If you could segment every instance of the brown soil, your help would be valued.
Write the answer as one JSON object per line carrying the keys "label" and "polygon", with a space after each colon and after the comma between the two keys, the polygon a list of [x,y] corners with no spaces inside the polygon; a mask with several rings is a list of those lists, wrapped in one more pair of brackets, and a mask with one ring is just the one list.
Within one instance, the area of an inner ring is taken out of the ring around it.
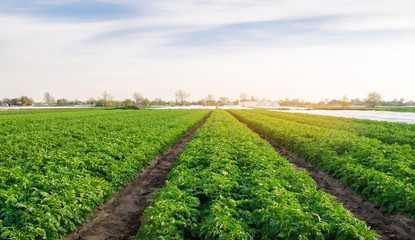
{"label": "brown soil", "polygon": [[[263,135],[251,128],[249,128],[270,143],[280,156],[285,157],[293,166],[298,171],[305,170],[308,174],[311,177],[315,180],[317,189],[322,189],[326,192],[336,197],[335,201],[343,204],[343,207],[351,212],[358,219],[365,221],[368,226],[372,229],[375,230],[382,240],[415,240],[415,222],[408,216],[404,214],[391,214],[386,208],[368,201],[366,197],[356,192],[346,184],[342,184],[339,180],[332,177],[328,174],[318,169],[309,163],[303,158],[296,155],[285,148],[277,144]],[[237,120],[246,125],[235,116],[234,116]]]}
{"label": "brown soil", "polygon": [[410,217],[403,214],[392,214],[385,208],[371,202],[364,196],[358,193],[357,193],[346,184],[342,184],[339,180],[332,177],[328,174],[318,169],[307,162],[303,158],[298,156],[260,134],[261,137],[269,142],[279,154],[287,159],[294,167],[298,171],[305,170],[316,182],[317,189],[322,189],[326,192],[336,197],[335,201],[343,204],[343,207],[353,213],[356,218],[365,221],[368,226],[372,229],[385,240],[393,239],[396,240],[415,240],[415,223]]}
{"label": "brown soil", "polygon": [[94,217],[86,224],[80,227],[78,231],[67,234],[64,240],[99,240],[122,239],[134,239],[142,222],[141,216],[143,212],[149,205],[148,200],[152,198],[152,194],[159,188],[163,187],[177,155],[183,151],[197,129],[202,126],[210,114],[206,118],[177,143],[166,152],[155,159],[152,162],[142,173],[122,190],[117,193],[115,197],[104,205],[98,208],[94,213]]}

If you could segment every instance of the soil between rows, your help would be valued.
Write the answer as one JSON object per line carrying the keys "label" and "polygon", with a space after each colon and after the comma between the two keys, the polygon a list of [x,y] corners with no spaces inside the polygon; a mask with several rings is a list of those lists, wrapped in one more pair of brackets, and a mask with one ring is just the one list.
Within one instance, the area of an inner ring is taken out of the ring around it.
{"label": "soil between rows", "polygon": [[141,216],[144,211],[149,205],[148,200],[152,199],[152,195],[159,188],[163,187],[167,178],[167,174],[169,173],[176,158],[185,148],[187,144],[192,138],[197,129],[201,127],[210,115],[210,112],[205,118],[184,137],[167,151],[152,161],[138,177],[128,184],[125,188],[120,191],[108,202],[104,205],[98,208],[94,213],[94,217],[87,223],[80,227],[78,231],[67,234],[64,240],[96,240],[129,239],[134,239],[142,222]]}
{"label": "soil between rows", "polygon": [[366,222],[366,224],[376,231],[377,234],[381,236],[381,239],[395,239],[404,240],[408,239],[412,240],[415,239],[415,223],[410,217],[403,214],[392,214],[385,208],[371,202],[364,196],[358,193],[357,193],[346,184],[342,184],[339,180],[332,177],[328,174],[316,168],[302,158],[297,156],[283,147],[269,141],[276,151],[278,151],[280,155],[286,158],[294,167],[298,171],[305,170],[315,181],[318,189],[322,188],[326,192],[336,197],[335,201],[343,204],[343,207],[353,213],[355,217]]}
{"label": "soil between rows", "polygon": [[[177,143],[166,152],[155,159],[144,171],[140,176],[135,179],[122,190],[118,192],[114,198],[104,205],[98,208],[90,222],[80,227],[77,232],[70,233],[63,239],[68,240],[98,240],[121,239],[134,239],[137,232],[142,223],[141,216],[143,212],[149,205],[148,201],[156,190],[164,186],[168,174],[178,154],[183,151],[197,129],[203,125],[206,120],[210,115],[210,112],[208,116]],[[367,198],[356,192],[346,184],[341,184],[340,181],[332,177],[328,174],[319,170],[303,159],[279,145],[268,139],[261,134],[257,133],[264,139],[268,141],[280,155],[286,158],[294,167],[298,171],[305,170],[315,181],[318,189],[322,188],[326,192],[336,197],[335,201],[343,204],[343,207],[353,213],[356,218],[364,221],[381,236],[381,239],[404,239],[415,240],[415,225],[414,221],[404,214],[391,214],[384,208],[376,204],[369,202]]]}
{"label": "soil between rows", "polygon": [[[303,158],[296,155],[285,148],[277,144],[263,135],[250,128],[262,138],[270,143],[273,148],[278,152],[280,156],[285,157],[293,166],[298,171],[305,170],[309,176],[315,180],[317,189],[322,189],[326,192],[336,197],[335,202],[342,203],[343,207],[351,212],[358,219],[365,221],[370,228],[376,231],[377,234],[380,235],[382,240],[415,240],[415,223],[410,217],[404,214],[392,214],[385,208],[377,204],[372,203],[364,196],[356,192],[346,184],[342,184],[339,180],[334,178],[328,174],[318,169],[312,165]],[[238,119],[241,123],[246,124]]]}

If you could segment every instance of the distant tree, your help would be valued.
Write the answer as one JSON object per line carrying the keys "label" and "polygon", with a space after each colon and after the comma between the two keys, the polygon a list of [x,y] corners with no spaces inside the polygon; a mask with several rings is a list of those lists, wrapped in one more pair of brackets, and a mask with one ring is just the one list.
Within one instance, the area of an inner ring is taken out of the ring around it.
{"label": "distant tree", "polygon": [[404,106],[405,104],[405,99],[404,98],[400,98],[399,102],[399,106]]}
{"label": "distant tree", "polygon": [[208,94],[208,96],[206,98],[206,103],[207,105],[212,106],[216,105],[216,101],[213,95],[212,94]]}
{"label": "distant tree", "polygon": [[8,98],[3,98],[2,102],[5,103],[10,104],[11,100]]}
{"label": "distant tree", "polygon": [[354,98],[356,99],[351,99],[350,101],[352,106],[353,105],[358,105],[359,106],[363,105],[363,101],[358,98]]}
{"label": "distant tree", "polygon": [[163,102],[162,98],[155,98],[155,100],[150,104],[155,105],[160,105],[164,104],[164,100]]}
{"label": "distant tree", "polygon": [[19,106],[23,104],[22,103],[19,98],[14,98],[10,100],[9,103],[11,105]]}
{"label": "distant tree", "polygon": [[44,95],[44,100],[47,105],[51,105],[55,103],[55,98],[48,92],[47,91]]}
{"label": "distant tree", "polygon": [[107,92],[105,90],[102,96],[102,99],[106,101],[110,101],[113,100],[113,96]]}
{"label": "distant tree", "polygon": [[197,101],[198,106],[199,105],[202,105],[203,106],[207,105],[206,100],[206,98],[204,98]]}
{"label": "distant tree", "polygon": [[396,98],[391,101],[388,101],[386,105],[389,106],[398,106],[399,104],[398,98],[397,100]]}
{"label": "distant tree", "polygon": [[58,99],[56,103],[58,107],[59,106],[69,106],[70,104],[69,100],[68,100],[64,98],[60,99]]}
{"label": "distant tree", "polygon": [[221,105],[226,105],[230,102],[228,97],[221,97],[220,96],[219,101]]}
{"label": "distant tree", "polygon": [[296,106],[300,105],[300,101],[297,97],[296,99],[291,100],[291,104],[292,106]]}
{"label": "distant tree", "polygon": [[244,104],[247,100],[248,102],[248,97],[246,93],[241,93],[240,96],[240,102],[244,103],[243,104],[244,107]]}
{"label": "distant tree", "polygon": [[34,101],[33,99],[26,96],[21,96],[19,100],[20,100],[21,104],[21,105],[26,106],[30,106],[34,105]]}
{"label": "distant tree", "polygon": [[381,102],[382,98],[380,94],[375,92],[370,92],[365,100],[365,102],[368,106],[373,107],[374,107],[379,103]]}
{"label": "distant tree", "polygon": [[145,106],[149,106],[150,104],[150,100],[148,98],[144,98],[141,102],[142,105]]}
{"label": "distant tree", "polygon": [[103,94],[101,99],[100,99],[96,102],[96,106],[112,106],[114,104],[113,101],[113,96],[109,94],[109,93],[105,91]]}
{"label": "distant tree", "polygon": [[176,100],[179,104],[184,105],[185,101],[189,96],[190,98],[190,94],[187,93],[180,89],[175,92],[175,96]]}
{"label": "distant tree", "polygon": [[135,92],[133,94],[133,99],[135,100],[135,104],[137,104],[137,105],[141,103],[144,99],[141,93]]}
{"label": "distant tree", "polygon": [[342,107],[350,107],[350,103],[346,95],[344,95],[342,99]]}
{"label": "distant tree", "polygon": [[82,105],[83,102],[77,99],[73,100],[75,101],[70,101],[70,105]]}
{"label": "distant tree", "polygon": [[126,99],[122,102],[122,106],[134,106],[136,104],[135,101],[134,101],[130,99]]}
{"label": "distant tree", "polygon": [[88,104],[94,105],[97,101],[97,100],[91,97],[91,98],[86,101],[87,105]]}
{"label": "distant tree", "polygon": [[289,106],[290,101],[288,100],[290,99],[286,98],[283,100],[279,100],[278,102],[280,106]]}
{"label": "distant tree", "polygon": [[239,100],[237,98],[233,103],[234,105],[238,105],[239,104]]}

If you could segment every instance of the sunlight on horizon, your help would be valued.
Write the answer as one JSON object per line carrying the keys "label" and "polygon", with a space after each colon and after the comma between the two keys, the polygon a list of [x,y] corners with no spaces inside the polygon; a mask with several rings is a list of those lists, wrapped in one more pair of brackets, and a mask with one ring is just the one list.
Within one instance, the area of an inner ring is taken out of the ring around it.
{"label": "sunlight on horizon", "polygon": [[415,71],[412,65],[415,60],[415,3],[411,1],[325,1],[319,0],[310,5],[305,0],[285,1],[173,1],[115,1],[105,0],[81,2],[73,0],[61,1],[33,1],[29,3],[8,0],[0,2],[0,64],[1,82],[0,98],[12,98],[27,95],[41,102],[46,91],[58,98],[87,100],[92,97],[99,98],[105,90],[110,93],[118,100],[132,98],[133,92],[139,92],[149,99],[160,98],[173,101],[176,89],[183,89],[191,94],[190,99],[196,101],[211,94],[216,98],[223,96],[235,100],[242,93],[259,98],[273,100],[298,98],[309,101],[320,101],[326,99],[341,99],[345,94],[350,98],[365,98],[370,91],[379,92],[385,100],[399,99],[414,100]]}

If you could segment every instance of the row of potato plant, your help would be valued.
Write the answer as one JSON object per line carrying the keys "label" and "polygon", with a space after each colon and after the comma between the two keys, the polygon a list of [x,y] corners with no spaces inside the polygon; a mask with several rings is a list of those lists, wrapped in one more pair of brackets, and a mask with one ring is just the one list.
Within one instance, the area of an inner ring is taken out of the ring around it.
{"label": "row of potato plant", "polygon": [[406,144],[410,145],[412,148],[415,147],[415,124],[399,123],[395,122],[377,121],[361,119],[325,116],[303,113],[280,112],[259,110],[258,112],[271,116],[306,124],[314,125],[322,127],[335,129],[348,131],[356,134],[360,136],[364,136],[377,139],[385,143],[392,144],[396,143],[401,145]]}
{"label": "row of potato plant", "polygon": [[150,207],[146,209],[143,215],[146,222],[140,229],[136,239],[308,239],[373,239],[375,235],[363,222],[354,218],[352,214],[343,208],[341,204],[333,202],[334,197],[320,190],[316,190],[314,181],[304,171],[298,172],[266,142],[244,125],[240,123],[227,112],[223,110],[215,110],[211,116],[198,131],[178,158],[169,176],[165,187],[159,190]]}
{"label": "row of potato plant", "polygon": [[[344,132],[343,130],[338,130],[324,127],[312,124],[307,125],[318,126],[317,131],[323,131],[331,136],[326,147],[332,148],[339,155],[341,155],[354,158],[359,163],[365,166],[388,174],[406,183],[410,183],[415,186],[415,151],[409,145],[389,144],[384,144],[378,140],[365,137],[360,137],[353,133]],[[265,111],[253,111],[256,113],[280,119],[285,119],[291,121],[298,122],[291,119],[293,116],[288,119],[286,119],[287,116],[280,118],[280,115],[273,112]],[[313,122],[313,116],[310,115],[310,121]],[[319,134],[318,138],[322,138]]]}
{"label": "row of potato plant", "polygon": [[149,162],[176,142],[207,115],[208,110],[181,110],[177,111],[169,110],[139,111],[129,110],[93,110],[89,111],[68,111],[53,113],[42,113],[38,112],[0,116],[0,238],[13,239],[60,239],[66,232],[76,230],[77,224],[86,221],[91,211],[111,196],[126,183],[137,175]]}
{"label": "row of potato plant", "polygon": [[[317,131],[324,131],[331,135],[337,135],[337,137],[331,137],[330,142],[327,147],[334,149],[338,155],[341,155],[353,158],[360,164],[364,165],[365,167],[372,168],[379,171],[384,172],[406,183],[409,183],[415,186],[415,152],[409,145],[389,144],[384,144],[378,140],[365,137],[359,137],[352,133],[345,132],[341,130],[331,129],[329,130],[325,127],[319,127]],[[278,118],[279,115],[270,114],[270,116],[268,111],[258,111],[261,114]]]}
{"label": "row of potato plant", "polygon": [[415,215],[414,155],[408,154],[407,149],[398,145],[392,145],[384,144],[378,140],[356,135],[346,131],[324,128],[268,116],[257,112],[231,110],[232,114],[252,128],[281,145],[303,157],[318,167],[345,182],[349,183],[351,187],[367,196],[369,200],[388,207],[390,212],[408,212],[414,219]]}

